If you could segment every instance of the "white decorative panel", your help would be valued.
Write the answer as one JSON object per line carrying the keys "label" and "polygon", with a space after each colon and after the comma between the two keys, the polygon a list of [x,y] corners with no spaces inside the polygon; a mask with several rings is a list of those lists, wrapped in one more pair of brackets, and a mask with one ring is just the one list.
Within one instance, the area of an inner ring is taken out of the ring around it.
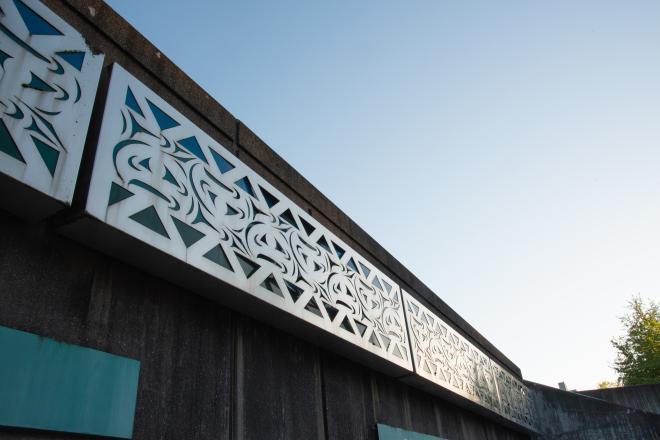
{"label": "white decorative panel", "polygon": [[518,424],[531,428],[535,426],[533,407],[528,395],[526,386],[492,360],[428,309],[406,292],[403,292],[414,366],[417,374],[459,395],[491,410]]}
{"label": "white decorative panel", "polygon": [[408,370],[412,370],[400,288],[396,284],[166,102],[119,66],[114,64],[94,166],[87,208],[89,214],[121,231],[282,310],[282,319],[302,319]]}
{"label": "white decorative panel", "polygon": [[33,0],[0,0],[0,172],[5,174],[65,204],[71,203],[104,55],[92,53],[79,33],[40,2]]}

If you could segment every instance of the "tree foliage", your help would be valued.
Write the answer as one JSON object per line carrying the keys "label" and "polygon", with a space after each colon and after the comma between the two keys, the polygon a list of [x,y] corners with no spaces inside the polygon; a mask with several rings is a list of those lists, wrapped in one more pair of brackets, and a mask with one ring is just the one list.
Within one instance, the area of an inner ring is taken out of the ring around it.
{"label": "tree foliage", "polygon": [[619,385],[615,382],[605,380],[605,381],[598,382],[597,386],[599,390],[600,389],[605,389],[614,388],[618,386]]}
{"label": "tree foliage", "polygon": [[619,376],[619,383],[624,386],[660,383],[660,309],[658,304],[651,300],[647,306],[639,296],[635,296],[628,303],[628,313],[620,318],[625,330],[623,335],[611,341],[617,352],[617,357],[613,366]]}

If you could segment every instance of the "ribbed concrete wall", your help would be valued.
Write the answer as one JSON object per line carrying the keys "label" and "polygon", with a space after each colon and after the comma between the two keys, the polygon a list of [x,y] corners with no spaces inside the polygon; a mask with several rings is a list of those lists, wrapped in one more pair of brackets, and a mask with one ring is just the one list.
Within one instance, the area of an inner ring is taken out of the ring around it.
{"label": "ribbed concrete wall", "polygon": [[[29,225],[0,210],[0,325],[140,360],[141,364],[134,435],[134,439],[324,439],[376,439],[376,422],[451,439],[523,439],[527,437],[367,368],[332,354],[316,346],[262,324],[57,235],[49,224]],[[0,429],[0,439],[73,439],[79,436]]]}

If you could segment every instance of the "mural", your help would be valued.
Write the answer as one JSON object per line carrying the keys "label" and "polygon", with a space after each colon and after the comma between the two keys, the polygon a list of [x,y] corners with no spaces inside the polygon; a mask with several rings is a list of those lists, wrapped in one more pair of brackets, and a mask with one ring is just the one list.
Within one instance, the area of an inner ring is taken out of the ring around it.
{"label": "mural", "polygon": [[71,202],[104,55],[93,55],[78,32],[38,1],[28,0],[0,0],[0,171],[66,204]]}
{"label": "mural", "polygon": [[504,416],[517,423],[532,428],[536,425],[532,404],[528,396],[526,387],[444,322],[436,315],[405,291],[404,297],[415,370],[418,374],[435,383]]}
{"label": "mural", "polygon": [[119,66],[114,65],[94,168],[87,211],[99,219],[151,245],[257,297],[407,369],[412,369],[406,332],[401,291],[396,284],[229,152]]}

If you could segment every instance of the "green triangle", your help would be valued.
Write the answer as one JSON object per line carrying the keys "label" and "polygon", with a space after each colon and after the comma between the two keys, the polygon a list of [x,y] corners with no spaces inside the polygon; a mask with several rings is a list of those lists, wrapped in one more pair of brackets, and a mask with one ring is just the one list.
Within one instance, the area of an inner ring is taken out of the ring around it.
{"label": "green triangle", "polygon": [[131,219],[139,223],[157,233],[169,239],[170,238],[154,206],[151,206],[130,216]]}
{"label": "green triangle", "polygon": [[108,202],[108,206],[110,206],[134,195],[132,192],[113,182],[112,181],[111,188]]}
{"label": "green triangle", "polygon": [[1,50],[0,51],[0,68],[1,66],[4,70],[4,64],[7,59],[13,58],[12,56]]}
{"label": "green triangle", "polygon": [[250,278],[260,267],[259,265],[255,263],[243,256],[237,253],[235,253],[240,265],[244,272],[246,276],[246,278]]}
{"label": "green triangle", "polygon": [[0,118],[0,151],[1,151],[18,160],[25,163],[25,161],[3,120]]}
{"label": "green triangle", "polygon": [[33,72],[29,72],[31,73],[31,80],[29,84],[23,84],[24,87],[30,88],[41,91],[48,92],[56,92],[56,90],[43,80],[37,76]]}
{"label": "green triangle", "polygon": [[369,339],[369,342],[373,345],[379,348],[381,348],[381,343],[379,342],[375,332],[374,330],[371,335]]}
{"label": "green triangle", "polygon": [[276,280],[273,274],[271,274],[259,285],[262,287],[274,293],[279,296],[284,297],[284,296],[281,290],[278,285]]}
{"label": "green triangle", "polygon": [[207,252],[203,256],[209,260],[231,271],[234,271],[230,264],[225,253],[220,244],[218,245],[214,247]]}
{"label": "green triangle", "polygon": [[364,335],[367,329],[367,326],[362,323],[361,322],[356,320],[355,323],[358,330],[361,336],[365,336]]}
{"label": "green triangle", "polygon": [[148,171],[151,171],[150,164],[150,158],[146,158],[138,163],[140,165],[145,169]]}
{"label": "green triangle", "polygon": [[179,233],[187,248],[188,248],[204,237],[205,235],[194,228],[185,223],[173,216],[171,216],[175,226]]}
{"label": "green triangle", "polygon": [[352,333],[354,333],[352,326],[350,324],[349,319],[346,315],[340,324],[340,326],[341,328]]}
{"label": "green triangle", "polygon": [[167,167],[164,167],[165,171],[165,173],[163,179],[171,183],[176,186],[180,186],[171,172]]}
{"label": "green triangle", "polygon": [[306,310],[322,318],[323,318],[323,316],[317,301],[314,296],[312,296],[307,304],[304,308]]}
{"label": "green triangle", "polygon": [[31,137],[36,147],[51,175],[54,176],[60,152],[32,135]]}

